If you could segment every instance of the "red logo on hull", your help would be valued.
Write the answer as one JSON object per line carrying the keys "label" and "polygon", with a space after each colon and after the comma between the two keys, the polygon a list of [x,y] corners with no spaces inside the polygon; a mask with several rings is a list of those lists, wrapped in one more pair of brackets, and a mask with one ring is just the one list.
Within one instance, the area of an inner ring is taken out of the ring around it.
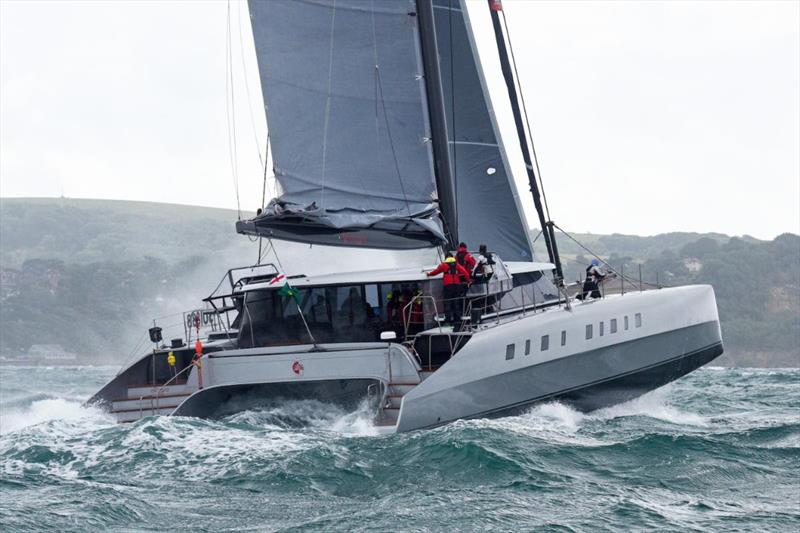
{"label": "red logo on hull", "polygon": [[292,371],[297,375],[303,374],[302,373],[305,367],[298,361],[294,361],[292,364]]}

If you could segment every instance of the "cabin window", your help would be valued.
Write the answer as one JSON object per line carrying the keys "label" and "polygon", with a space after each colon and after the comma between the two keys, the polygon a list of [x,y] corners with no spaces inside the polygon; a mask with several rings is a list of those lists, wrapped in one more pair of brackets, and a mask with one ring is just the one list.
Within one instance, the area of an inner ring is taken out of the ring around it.
{"label": "cabin window", "polygon": [[586,330],[585,337],[587,340],[592,338],[593,334],[593,328],[592,324],[587,324],[586,326]]}
{"label": "cabin window", "polygon": [[367,303],[372,310],[374,316],[379,317],[381,316],[381,301],[378,290],[378,285],[374,284],[370,284],[365,286],[365,298]]}
{"label": "cabin window", "polygon": [[519,273],[512,276],[512,290],[505,292],[500,298],[499,308],[503,310],[507,310],[519,307],[529,308],[538,305],[553,301],[558,299],[558,290],[548,278],[538,271],[536,272]]}
{"label": "cabin window", "polygon": [[528,338],[525,343],[525,355],[529,355],[530,353],[530,348],[531,342]]}
{"label": "cabin window", "polygon": [[567,334],[566,330],[562,330],[561,335],[561,346],[566,346]]}
{"label": "cabin window", "polygon": [[541,351],[547,351],[549,348],[549,335],[543,335],[541,338]]}
{"label": "cabin window", "polygon": [[508,360],[513,359],[515,354],[515,344],[508,344],[506,348],[506,352],[505,359]]}
{"label": "cabin window", "polygon": [[641,313],[636,313],[635,316],[635,327],[637,328],[641,327],[642,323],[642,318]]}
{"label": "cabin window", "polygon": [[610,320],[610,333],[612,334],[617,332],[617,319],[615,318]]}
{"label": "cabin window", "polygon": [[[308,330],[318,342],[376,342],[382,331],[395,330],[400,337],[405,331],[403,312],[405,310],[409,334],[433,325],[434,308],[430,300],[423,300],[421,310],[412,316],[408,305],[418,288],[431,293],[431,283],[414,283],[338,285],[310,287],[296,287],[296,297],[282,295],[278,289],[251,290],[245,294],[239,330],[239,348],[274,346],[312,343]],[[298,307],[302,309],[302,317],[298,311]]]}
{"label": "cabin window", "polygon": [[599,336],[603,336],[604,334],[604,323],[605,322],[601,321],[599,323]]}
{"label": "cabin window", "polygon": [[629,320],[627,315],[625,316],[624,317],[624,329],[627,330],[629,329]]}

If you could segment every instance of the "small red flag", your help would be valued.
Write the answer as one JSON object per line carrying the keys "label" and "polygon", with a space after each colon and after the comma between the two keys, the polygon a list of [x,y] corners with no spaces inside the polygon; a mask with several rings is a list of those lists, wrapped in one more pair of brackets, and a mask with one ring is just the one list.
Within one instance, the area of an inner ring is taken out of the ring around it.
{"label": "small red flag", "polygon": [[502,7],[501,0],[489,0],[490,2],[490,9],[493,11],[498,11],[496,12],[502,11]]}

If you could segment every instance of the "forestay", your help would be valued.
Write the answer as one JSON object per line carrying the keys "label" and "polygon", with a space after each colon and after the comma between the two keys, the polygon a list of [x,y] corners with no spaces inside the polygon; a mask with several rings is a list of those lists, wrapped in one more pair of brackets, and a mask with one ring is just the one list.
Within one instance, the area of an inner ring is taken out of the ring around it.
{"label": "forestay", "polygon": [[395,249],[424,247],[441,244],[445,240],[439,215],[415,0],[272,0],[266,1],[250,0],[249,5],[263,94],[271,136],[274,170],[281,192],[255,219],[237,223],[238,232],[304,242]]}
{"label": "forestay", "polygon": [[458,217],[458,236],[474,248],[483,242],[507,261],[531,261],[532,257],[528,228],[498,130],[472,32],[467,9],[462,0],[434,0],[434,8],[448,131],[450,142]]}

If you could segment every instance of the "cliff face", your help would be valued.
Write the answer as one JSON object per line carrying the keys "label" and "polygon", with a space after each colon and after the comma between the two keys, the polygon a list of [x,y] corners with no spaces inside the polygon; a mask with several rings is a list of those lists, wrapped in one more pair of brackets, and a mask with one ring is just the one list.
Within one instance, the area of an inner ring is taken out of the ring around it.
{"label": "cliff face", "polygon": [[[69,351],[99,359],[118,359],[134,346],[153,317],[192,309],[210,292],[228,268],[254,263],[259,245],[234,233],[235,211],[137,202],[59,199],[0,199],[0,356],[25,354],[33,344],[59,344]],[[715,287],[727,353],[712,364],[734,366],[800,366],[800,235],[784,234],[771,241],[712,234],[673,233],[648,237],[617,235],[576,235],[579,240],[618,269],[637,279],[640,264],[644,281],[672,285],[707,283]],[[281,243],[281,261],[289,270],[320,271],[331,267],[319,261],[318,248]],[[562,234],[558,238],[568,281],[580,277],[592,256]],[[370,266],[378,267],[425,262],[420,256],[367,252]],[[365,268],[363,250],[353,254],[336,248],[336,268],[358,270]],[[537,248],[538,257],[547,256]]]}

